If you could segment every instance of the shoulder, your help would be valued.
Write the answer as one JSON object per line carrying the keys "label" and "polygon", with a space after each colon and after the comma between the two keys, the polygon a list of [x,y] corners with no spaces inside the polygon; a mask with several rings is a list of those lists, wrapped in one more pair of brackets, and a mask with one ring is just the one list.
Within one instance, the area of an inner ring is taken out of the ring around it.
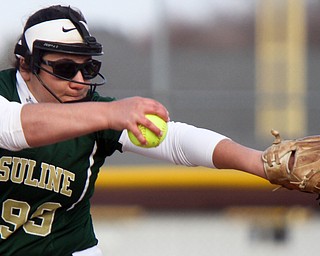
{"label": "shoulder", "polygon": [[9,69],[1,70],[0,73],[0,80],[5,82],[12,83],[12,82],[15,83],[16,79],[16,70],[15,68],[11,68]]}
{"label": "shoulder", "polygon": [[0,71],[0,95],[1,95],[10,100],[14,100],[17,95],[16,84],[16,69],[12,68],[13,69],[8,69]]}
{"label": "shoulder", "polygon": [[117,100],[115,99],[117,98],[106,96],[102,96],[98,94],[100,93],[95,92],[92,98],[92,101],[103,102],[109,102]]}

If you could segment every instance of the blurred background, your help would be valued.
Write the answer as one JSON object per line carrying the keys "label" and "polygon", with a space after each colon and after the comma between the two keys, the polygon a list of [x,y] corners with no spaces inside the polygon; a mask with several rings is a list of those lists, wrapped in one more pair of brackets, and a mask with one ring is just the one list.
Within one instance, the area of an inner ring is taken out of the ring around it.
{"label": "blurred background", "polygon": [[[226,135],[245,145],[262,150],[272,143],[271,129],[278,129],[284,139],[319,134],[320,126],[319,104],[320,96],[319,78],[320,40],[320,2],[315,0],[140,0],[48,1],[32,1],[8,2],[1,18],[3,25],[0,32],[1,68],[10,67],[13,59],[12,51],[27,18],[38,9],[53,4],[63,4],[78,7],[86,16],[91,32],[104,46],[102,73],[107,77],[109,83],[97,89],[101,94],[121,98],[138,95],[157,99],[167,105],[172,120],[184,122],[211,129]],[[99,177],[93,202],[93,214],[101,247],[107,255],[234,255],[284,255],[302,255],[308,247],[311,253],[320,249],[316,242],[320,221],[318,213],[319,206],[315,196],[281,189],[273,192],[274,186],[263,180],[232,170],[210,170],[203,168],[187,168],[170,166],[165,163],[129,154],[118,153],[108,160]]]}

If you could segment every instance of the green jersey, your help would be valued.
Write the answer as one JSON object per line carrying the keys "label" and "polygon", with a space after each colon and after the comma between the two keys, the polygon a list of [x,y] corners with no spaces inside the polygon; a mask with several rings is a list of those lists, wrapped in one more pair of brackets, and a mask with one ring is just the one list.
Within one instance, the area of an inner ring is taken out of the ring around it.
{"label": "green jersey", "polygon": [[[89,201],[94,191],[94,185],[98,175],[99,169],[104,163],[106,157],[111,155],[117,150],[121,150],[121,145],[118,141],[121,131],[105,130],[59,143],[42,147],[25,149],[17,152],[4,149],[0,149],[0,203],[1,207],[0,228],[0,255],[5,256],[34,255],[70,255],[74,252],[89,248],[97,244],[97,240],[94,234],[90,211],[90,205]],[[11,101],[20,102],[16,86],[16,70],[12,69],[0,72],[0,95]],[[92,101],[113,101],[113,98],[101,97],[96,92]]]}

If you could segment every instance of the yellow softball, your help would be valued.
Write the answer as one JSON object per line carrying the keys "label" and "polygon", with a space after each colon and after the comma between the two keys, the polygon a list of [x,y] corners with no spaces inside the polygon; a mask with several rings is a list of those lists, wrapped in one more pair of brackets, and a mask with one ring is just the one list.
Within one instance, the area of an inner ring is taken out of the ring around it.
{"label": "yellow softball", "polygon": [[150,130],[144,126],[139,124],[139,128],[141,132],[146,139],[147,140],[147,144],[146,145],[142,145],[138,140],[132,133],[131,131],[128,131],[128,136],[132,143],[138,146],[147,148],[156,147],[163,141],[166,136],[168,127],[167,128],[167,123],[161,118],[156,115],[148,114],[147,113],[146,118],[147,118],[157,126],[162,132],[162,136],[160,137],[155,134]]}

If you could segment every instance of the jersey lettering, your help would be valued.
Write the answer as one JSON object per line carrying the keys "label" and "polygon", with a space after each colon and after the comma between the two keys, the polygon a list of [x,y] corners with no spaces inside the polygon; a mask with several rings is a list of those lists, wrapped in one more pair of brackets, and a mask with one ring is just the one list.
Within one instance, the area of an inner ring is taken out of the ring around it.
{"label": "jersey lettering", "polygon": [[45,163],[41,163],[41,169],[39,178],[34,177],[34,172],[36,164],[36,161],[29,159],[13,157],[4,156],[0,158],[0,182],[6,182],[9,180],[17,184],[23,184],[29,186],[36,187],[47,190],[62,194],[63,196],[71,197],[72,191],[70,188],[71,182],[75,180],[75,174],[69,171],[59,167]]}

